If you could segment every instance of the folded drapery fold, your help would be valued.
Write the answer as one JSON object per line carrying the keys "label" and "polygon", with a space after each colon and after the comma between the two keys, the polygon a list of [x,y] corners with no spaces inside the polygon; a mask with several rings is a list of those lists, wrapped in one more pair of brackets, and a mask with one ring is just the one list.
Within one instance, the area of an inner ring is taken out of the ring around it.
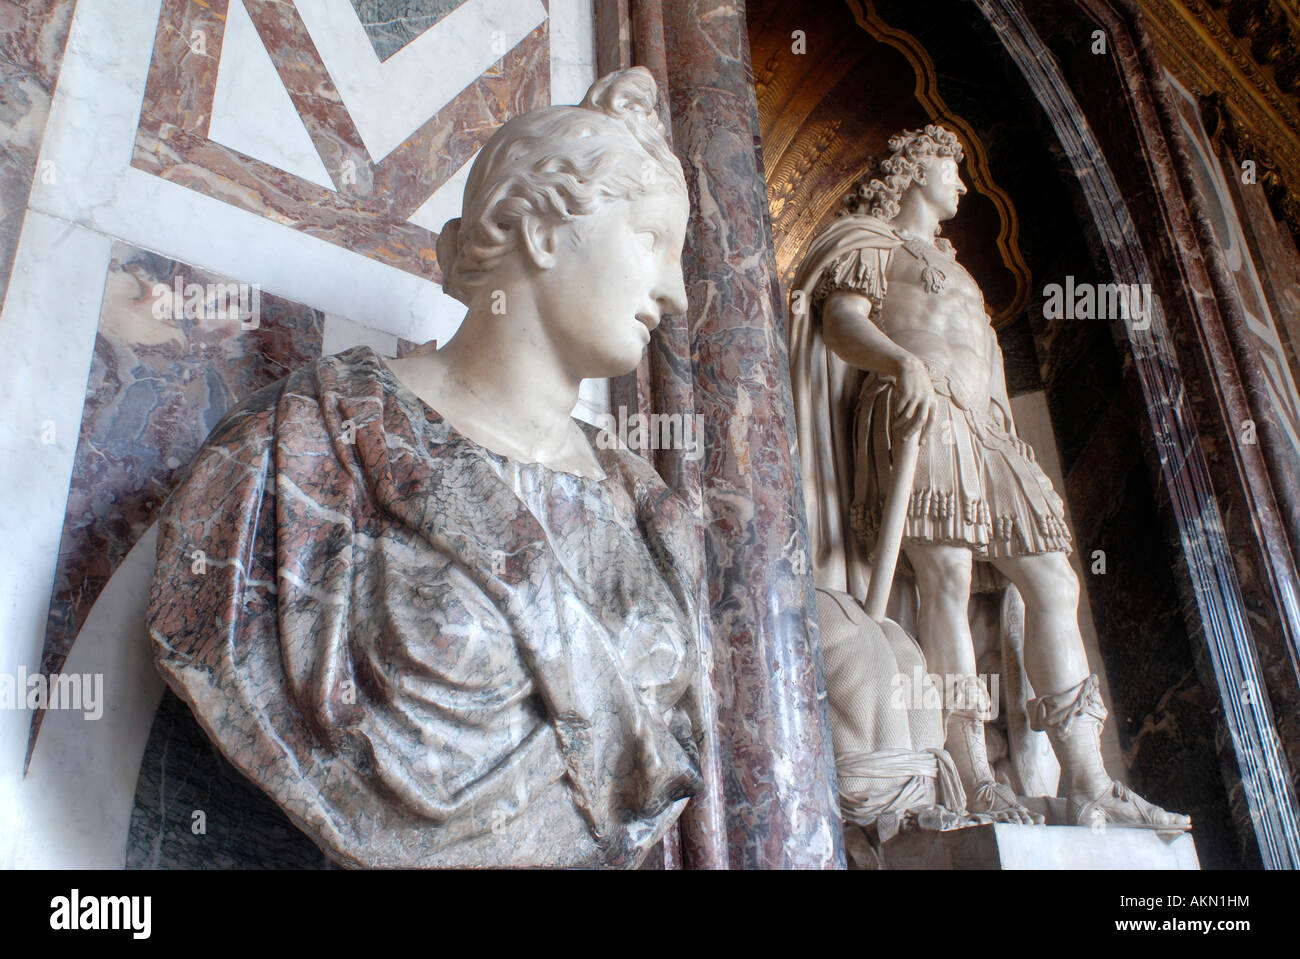
{"label": "folded drapery fold", "polygon": [[468,441],[398,382],[373,350],[358,348],[306,367],[246,401],[217,427],[164,511],[149,621],[161,671],[231,761],[270,794],[303,829],[342,863],[385,866],[635,864],[700,788],[695,703],[694,521],[645,461],[584,426],[606,476],[598,481],[509,460]]}

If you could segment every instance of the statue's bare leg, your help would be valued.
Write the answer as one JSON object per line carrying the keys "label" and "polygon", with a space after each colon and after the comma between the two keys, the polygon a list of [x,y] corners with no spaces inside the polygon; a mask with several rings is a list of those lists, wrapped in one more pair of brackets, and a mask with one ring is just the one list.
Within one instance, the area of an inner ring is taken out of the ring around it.
{"label": "statue's bare leg", "polygon": [[988,760],[983,725],[990,713],[987,689],[976,674],[976,663],[968,616],[972,563],[972,551],[963,547],[910,542],[903,546],[917,577],[919,605],[918,640],[926,657],[928,670],[944,676],[946,749],[952,756],[967,794],[967,805],[971,812],[992,814],[997,821],[1028,824],[1042,821],[1020,804],[1011,789],[997,781]]}
{"label": "statue's bare leg", "polygon": [[1098,692],[1096,677],[1091,674],[1077,619],[1079,584],[1065,553],[1054,553],[995,560],[993,565],[1018,587],[1025,602],[1025,670],[1037,697],[1030,705],[1032,726],[1046,731],[1062,768],[1061,794],[1070,798],[1070,818],[1080,825],[1114,824],[1158,828],[1187,829],[1190,819],[1153,806],[1112,779],[1102,764],[1100,734],[1107,712]]}

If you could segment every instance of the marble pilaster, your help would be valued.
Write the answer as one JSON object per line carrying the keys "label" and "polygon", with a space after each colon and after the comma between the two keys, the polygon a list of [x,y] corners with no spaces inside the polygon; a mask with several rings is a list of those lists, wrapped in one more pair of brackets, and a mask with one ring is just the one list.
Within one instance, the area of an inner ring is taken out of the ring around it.
{"label": "marble pilaster", "polygon": [[[1200,684],[1218,693],[1207,706],[1217,726],[1216,747],[1242,845],[1241,859],[1283,869],[1300,861],[1295,790],[1268,699],[1274,695],[1293,703],[1289,684],[1267,674],[1269,660],[1287,658],[1286,599],[1275,594],[1278,553],[1270,547],[1268,531],[1252,521],[1271,510],[1257,451],[1238,450],[1238,425],[1250,416],[1246,393],[1231,363],[1232,354],[1195,226],[1180,184],[1186,146],[1174,128],[1178,122],[1138,8],[1131,3],[1084,0],[1048,9],[1011,0],[976,0],[1041,104],[1072,167],[1095,224],[1097,243],[1118,282],[1150,283],[1156,295],[1149,325],[1116,324],[1116,336],[1128,354],[1134,390],[1139,391],[1151,424],[1149,463],[1158,481],[1160,502],[1180,547],[1176,569]],[[1083,24],[1104,26],[1115,68],[1101,79],[1087,45],[1066,42]],[[1180,683],[1168,690],[1176,701]]]}
{"label": "marble pilaster", "polygon": [[688,317],[696,408],[704,417],[706,454],[701,469],[713,647],[718,656],[719,722],[729,864],[734,868],[840,868],[844,863],[811,578],[808,574],[801,493],[792,456],[793,428],[783,315],[778,291],[761,161],[756,148],[758,126],[743,5],[715,0],[664,0],[661,10],[675,150],[683,161],[693,206],[684,261],[691,311]]}

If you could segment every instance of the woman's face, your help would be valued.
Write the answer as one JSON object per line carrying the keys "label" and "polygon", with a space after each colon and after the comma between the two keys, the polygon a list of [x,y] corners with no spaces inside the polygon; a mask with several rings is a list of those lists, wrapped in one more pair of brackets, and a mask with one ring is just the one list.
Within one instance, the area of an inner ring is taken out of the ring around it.
{"label": "woman's face", "polygon": [[595,211],[554,229],[554,264],[544,272],[546,325],[557,354],[582,378],[610,377],[627,373],[637,366],[653,331],[664,315],[685,313],[687,303],[680,261],[689,211],[688,199],[673,191],[654,189],[633,198],[603,202]]}

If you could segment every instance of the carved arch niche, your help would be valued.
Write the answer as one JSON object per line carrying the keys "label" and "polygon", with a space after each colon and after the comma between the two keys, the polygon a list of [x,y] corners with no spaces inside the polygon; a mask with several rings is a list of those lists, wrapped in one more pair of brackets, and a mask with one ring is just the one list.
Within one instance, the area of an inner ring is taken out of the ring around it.
{"label": "carved arch niche", "polygon": [[[1203,543],[1170,497],[1173,481],[1159,463],[1177,419],[1164,413],[1169,383],[1153,391],[1121,323],[1047,321],[1042,312],[1046,284],[1117,282],[1115,210],[1103,216],[1081,173],[1080,145],[1064,135],[1049,91],[1037,85],[989,8],[1020,10],[1015,0],[750,0],[746,6],[778,279],[784,294],[809,240],[833,218],[841,199],[894,132],[938,121],[958,133],[968,150],[963,172],[971,191],[946,231],[986,294],[1002,346],[1012,398],[1034,395],[1045,410],[1044,428],[1057,448],[1067,506],[1085,571],[1098,551],[1106,555],[1107,575],[1084,575],[1088,612],[1095,626],[1099,664],[1109,686],[1111,725],[1127,781],[1154,802],[1192,814],[1199,860],[1207,869],[1259,864],[1261,840],[1249,816],[1229,795],[1240,792],[1240,750],[1224,735],[1222,686],[1205,653],[1207,604],[1196,605],[1195,567]],[[1059,83],[1057,93],[1074,102],[1066,80]]]}

